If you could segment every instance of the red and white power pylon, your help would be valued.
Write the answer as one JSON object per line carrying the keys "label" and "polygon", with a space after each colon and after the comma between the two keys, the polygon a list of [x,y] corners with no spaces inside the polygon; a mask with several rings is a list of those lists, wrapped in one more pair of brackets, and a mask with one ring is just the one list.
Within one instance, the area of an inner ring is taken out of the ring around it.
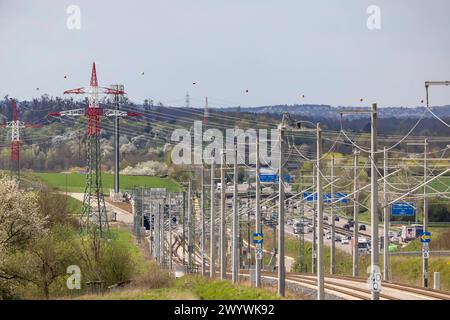
{"label": "red and white power pylon", "polygon": [[93,221],[94,231],[99,230],[101,236],[109,229],[108,220],[103,192],[101,170],[100,134],[101,130],[101,117],[127,117],[138,116],[138,113],[126,112],[118,110],[101,108],[99,104],[99,97],[101,94],[110,95],[124,95],[125,91],[116,90],[109,88],[99,87],[98,84],[95,61],[92,67],[90,85],[89,87],[79,88],[65,91],[64,94],[79,94],[88,96],[89,104],[88,108],[57,112],[53,112],[48,115],[62,118],[64,116],[71,117],[88,116],[87,139],[87,170],[85,190],[81,217],[80,221],[82,229],[89,230]]}
{"label": "red and white power pylon", "polygon": [[18,179],[20,180],[20,144],[21,146],[20,133],[21,129],[30,128],[39,128],[43,126],[39,125],[21,122],[19,119],[19,113],[17,107],[17,103],[15,99],[11,99],[12,107],[12,121],[8,122],[4,125],[0,125],[0,127],[10,129],[11,135],[11,153],[10,157],[11,163],[11,175],[15,171]]}

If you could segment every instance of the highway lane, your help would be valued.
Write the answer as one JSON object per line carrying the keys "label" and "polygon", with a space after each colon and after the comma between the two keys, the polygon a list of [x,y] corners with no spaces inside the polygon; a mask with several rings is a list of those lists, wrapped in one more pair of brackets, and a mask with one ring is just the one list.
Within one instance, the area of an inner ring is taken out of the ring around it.
{"label": "highway lane", "polygon": [[[108,202],[106,202],[107,212],[112,212],[112,211],[116,212],[116,221],[121,222],[128,224],[133,224],[134,219],[132,213],[126,211]],[[68,195],[82,202],[83,202],[84,197],[84,193],[68,193]]]}

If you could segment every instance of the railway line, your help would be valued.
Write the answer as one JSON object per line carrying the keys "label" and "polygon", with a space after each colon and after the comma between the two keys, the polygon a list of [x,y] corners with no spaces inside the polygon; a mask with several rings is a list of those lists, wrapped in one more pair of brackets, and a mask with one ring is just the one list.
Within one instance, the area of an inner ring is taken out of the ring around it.
{"label": "railway line", "polygon": [[[327,275],[325,278],[325,293],[335,299],[354,300],[371,300],[371,293],[367,286],[367,279],[361,277],[341,276],[333,276]],[[427,289],[412,285],[408,285],[396,282],[382,282],[382,289],[380,296],[380,300],[450,300],[450,292],[439,290]],[[286,274],[286,281],[288,290],[292,290],[296,286],[303,288],[310,292],[314,292],[317,287],[317,277],[313,274],[297,273],[291,272]],[[262,279],[273,283],[277,281],[276,273],[263,271],[261,274]],[[249,280],[250,275],[248,270],[240,269],[239,276],[241,280]],[[197,265],[201,265],[201,255],[197,247],[193,258]],[[206,264],[207,274],[209,277],[209,264],[207,259]],[[178,256],[173,262],[181,264],[181,260]],[[232,274],[228,271],[227,274]]]}

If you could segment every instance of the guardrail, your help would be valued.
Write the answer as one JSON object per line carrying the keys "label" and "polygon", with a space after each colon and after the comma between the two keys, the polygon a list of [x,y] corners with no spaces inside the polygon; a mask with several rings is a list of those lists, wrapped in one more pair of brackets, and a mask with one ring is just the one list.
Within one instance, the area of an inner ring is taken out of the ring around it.
{"label": "guardrail", "polygon": [[[422,251],[407,251],[403,252],[391,252],[390,255],[393,256],[422,256]],[[440,250],[442,251],[436,250],[438,251],[430,251],[429,254],[433,256],[450,256],[450,251],[444,250]]]}

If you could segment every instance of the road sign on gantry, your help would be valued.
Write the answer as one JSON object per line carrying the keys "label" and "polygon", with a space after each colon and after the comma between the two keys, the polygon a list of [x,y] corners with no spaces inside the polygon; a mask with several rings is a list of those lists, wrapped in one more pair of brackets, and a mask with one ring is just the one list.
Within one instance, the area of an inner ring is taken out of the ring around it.
{"label": "road sign on gantry", "polygon": [[253,236],[253,243],[256,244],[262,244],[263,242],[264,236],[263,238],[263,233],[254,233]]}
{"label": "road sign on gantry", "polygon": [[431,241],[431,232],[422,232],[419,237],[422,244],[423,243],[430,243]]}
{"label": "road sign on gantry", "polygon": [[[260,177],[260,182],[270,183],[274,183],[278,182],[279,179],[277,178],[280,177],[276,174],[260,174],[259,179]],[[290,183],[292,182],[292,178],[290,175],[286,174],[285,174],[284,178],[285,182]]]}
{"label": "road sign on gantry", "polygon": [[303,198],[305,201],[312,202],[313,200],[317,200],[317,193],[314,193],[314,196],[312,192],[304,192],[303,194]]}
{"label": "road sign on gantry", "polygon": [[414,216],[416,212],[416,209],[412,203],[402,202],[398,202],[391,205],[391,215],[394,216]]}
{"label": "road sign on gantry", "polygon": [[349,202],[348,195],[347,193],[336,192],[335,195],[336,200],[339,200],[339,203],[346,204]]}

